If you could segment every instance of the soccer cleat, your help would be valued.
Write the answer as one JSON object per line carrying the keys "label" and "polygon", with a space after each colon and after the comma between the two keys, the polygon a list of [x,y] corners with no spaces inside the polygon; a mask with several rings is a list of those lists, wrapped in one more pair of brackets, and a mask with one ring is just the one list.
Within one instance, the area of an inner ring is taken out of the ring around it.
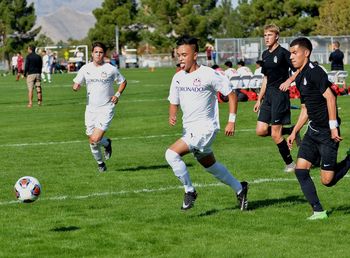
{"label": "soccer cleat", "polygon": [[184,194],[184,199],[183,204],[181,208],[181,210],[187,210],[192,208],[193,206],[194,208],[194,203],[197,197],[197,195],[196,191],[192,192],[188,192]]}
{"label": "soccer cleat", "polygon": [[104,162],[100,163],[102,164],[98,164],[98,168],[99,172],[104,173],[102,172],[106,172],[107,168]]}
{"label": "soccer cleat", "polygon": [[297,132],[295,138],[295,140],[297,147],[300,147],[302,140],[300,134],[300,132]]}
{"label": "soccer cleat", "polygon": [[106,140],[109,142],[109,143],[107,147],[105,147],[105,151],[104,154],[105,160],[111,159],[110,158],[112,154],[112,141],[109,139]]}
{"label": "soccer cleat", "polygon": [[237,193],[237,198],[239,206],[240,206],[240,210],[247,210],[248,206],[248,201],[247,197],[248,189],[248,183],[244,181],[242,183],[241,181],[242,189],[241,191],[238,195]]}
{"label": "soccer cleat", "polygon": [[309,220],[315,220],[326,219],[328,218],[327,211],[323,211],[321,212],[314,212],[313,215],[307,218]]}
{"label": "soccer cleat", "polygon": [[295,169],[296,164],[294,162],[293,160],[293,162],[285,166],[284,171],[284,172],[288,173],[292,173],[296,170]]}

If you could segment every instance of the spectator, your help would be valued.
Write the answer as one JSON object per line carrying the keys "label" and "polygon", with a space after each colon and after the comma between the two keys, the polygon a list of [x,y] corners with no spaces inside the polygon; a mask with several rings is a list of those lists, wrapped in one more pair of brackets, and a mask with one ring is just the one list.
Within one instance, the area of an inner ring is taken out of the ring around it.
{"label": "spectator", "polygon": [[206,52],[207,66],[212,66],[212,53],[213,49],[212,45],[208,44],[207,44],[206,48]]}
{"label": "spectator", "polygon": [[330,63],[331,61],[331,70],[344,70],[344,67],[343,62],[344,56],[343,52],[339,49],[340,45],[341,44],[337,41],[336,41],[332,44],[333,48],[333,52],[330,54],[329,59]]}
{"label": "spectator", "polygon": [[42,103],[42,95],[41,80],[42,62],[42,58],[37,54],[35,52],[36,47],[32,45],[28,47],[28,52],[29,54],[27,55],[25,63],[24,76],[27,77],[28,97],[28,103],[27,107],[30,108],[32,107],[33,91],[34,87],[36,87],[38,104],[40,106]]}
{"label": "spectator", "polygon": [[[49,81],[47,82],[51,83],[51,79],[50,68],[51,67],[50,62],[50,58],[45,49],[44,51],[43,49],[42,54],[42,70],[41,77],[43,81],[44,82]],[[47,81],[46,79],[47,77]]]}
{"label": "spectator", "polygon": [[242,60],[240,60],[237,64],[237,73],[241,76],[247,75],[251,75],[253,74],[249,67],[245,66],[245,62]]}
{"label": "spectator", "polygon": [[21,52],[18,52],[17,55],[17,73],[16,80],[17,82],[22,75],[22,79],[23,77],[23,68],[24,60],[22,54],[21,56]]}
{"label": "spectator", "polygon": [[12,74],[15,75],[17,74],[17,59],[18,57],[15,53],[12,57],[11,62]]}
{"label": "spectator", "polygon": [[233,65],[231,61],[226,61],[224,64],[227,68],[224,72],[227,78],[229,79],[234,76],[238,74],[237,73],[236,69],[233,68]]}
{"label": "spectator", "polygon": [[257,60],[256,63],[256,68],[254,72],[254,75],[263,75],[261,71],[262,69],[263,61],[261,60]]}
{"label": "spectator", "polygon": [[50,58],[51,60],[50,73],[52,74],[56,73],[57,61],[56,53],[53,53]]}

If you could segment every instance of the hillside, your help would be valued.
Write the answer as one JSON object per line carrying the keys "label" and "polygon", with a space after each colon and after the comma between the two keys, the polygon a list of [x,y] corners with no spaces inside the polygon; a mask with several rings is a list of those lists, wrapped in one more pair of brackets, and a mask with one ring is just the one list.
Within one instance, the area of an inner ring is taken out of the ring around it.
{"label": "hillside", "polygon": [[89,29],[94,26],[95,22],[95,17],[91,14],[78,12],[73,9],[63,6],[58,9],[54,12],[50,14],[43,16],[37,18],[36,27],[41,26],[42,28],[40,33],[46,35],[51,38],[55,43],[61,40],[65,42],[70,38],[75,39],[81,39],[86,37]]}

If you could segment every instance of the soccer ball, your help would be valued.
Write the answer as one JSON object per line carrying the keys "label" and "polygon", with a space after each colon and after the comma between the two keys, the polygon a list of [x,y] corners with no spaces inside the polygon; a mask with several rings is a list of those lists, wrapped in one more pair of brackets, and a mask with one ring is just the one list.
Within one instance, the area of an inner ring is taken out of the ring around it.
{"label": "soccer ball", "polygon": [[25,176],[23,177],[22,177],[16,182],[14,187],[16,196],[18,200],[22,202],[29,203],[35,201],[39,196],[41,192],[41,186],[39,182],[36,178],[29,176]]}

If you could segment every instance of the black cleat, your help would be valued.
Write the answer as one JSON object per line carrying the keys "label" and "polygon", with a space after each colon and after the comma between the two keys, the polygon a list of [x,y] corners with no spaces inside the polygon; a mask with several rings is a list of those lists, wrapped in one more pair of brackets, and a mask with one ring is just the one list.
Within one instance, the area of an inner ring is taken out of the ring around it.
{"label": "black cleat", "polygon": [[102,164],[98,164],[98,168],[99,172],[104,173],[102,172],[106,172],[107,168],[104,162],[100,163]]}
{"label": "black cleat", "polygon": [[248,206],[248,201],[247,197],[248,189],[248,183],[244,181],[242,183],[241,181],[242,189],[241,191],[238,195],[237,193],[237,198],[239,206],[240,206],[240,210],[247,210]]}
{"label": "black cleat", "polygon": [[184,194],[184,199],[183,204],[181,208],[181,210],[186,210],[191,209],[194,205],[194,203],[197,197],[197,195],[196,191],[192,192],[188,192]]}
{"label": "black cleat", "polygon": [[105,160],[111,159],[110,158],[112,154],[112,141],[109,139],[106,140],[109,142],[109,143],[107,147],[105,147],[105,151],[104,154]]}

